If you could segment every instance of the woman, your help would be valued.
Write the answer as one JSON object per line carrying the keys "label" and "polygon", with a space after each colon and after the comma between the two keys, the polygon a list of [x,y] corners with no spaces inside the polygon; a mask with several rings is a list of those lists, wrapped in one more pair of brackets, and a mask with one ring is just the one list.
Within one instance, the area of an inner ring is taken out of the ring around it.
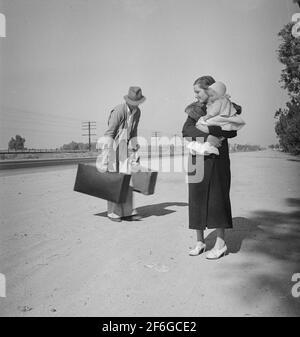
{"label": "woman", "polygon": [[[137,131],[141,113],[139,105],[144,102],[146,98],[142,95],[142,91],[140,87],[130,87],[128,94],[124,96],[125,102],[117,106],[111,111],[108,122],[108,127],[104,134],[104,142],[102,137],[99,145],[102,149],[102,153],[97,160],[97,167],[99,171],[115,171],[125,173],[129,173],[129,157],[135,157],[134,155],[140,146],[137,143]],[[120,204],[108,201],[108,207],[107,216],[112,221],[119,222],[123,219],[133,221],[140,220],[141,216],[137,214],[133,204],[133,191],[130,186],[126,201]]]}
{"label": "woman", "polygon": [[[187,107],[186,112],[189,114],[182,130],[183,137],[190,137],[194,140],[198,137],[203,137],[205,141],[209,141],[213,145],[219,147],[219,155],[210,155],[204,157],[204,176],[202,181],[198,183],[189,183],[189,228],[196,230],[197,236],[197,242],[196,247],[188,253],[192,256],[198,255],[205,251],[206,247],[204,240],[204,228],[215,228],[217,232],[217,238],[213,249],[207,253],[206,258],[211,259],[217,259],[226,254],[227,248],[225,241],[225,228],[232,228],[232,220],[230,198],[229,194],[231,178],[229,152],[227,138],[232,138],[236,136],[236,131],[224,131],[218,126],[211,126],[205,127],[201,130],[197,129],[195,125],[198,119],[206,114],[206,102],[208,98],[205,90],[216,81],[210,76],[204,76],[197,79],[194,83],[194,90],[196,98],[198,102],[194,103]],[[236,109],[241,110],[241,106],[235,105]]]}

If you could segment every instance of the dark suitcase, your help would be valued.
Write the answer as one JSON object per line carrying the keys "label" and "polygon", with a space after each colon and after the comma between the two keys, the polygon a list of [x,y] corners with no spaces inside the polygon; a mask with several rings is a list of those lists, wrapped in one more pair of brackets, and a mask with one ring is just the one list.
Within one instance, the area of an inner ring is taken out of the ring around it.
{"label": "dark suitcase", "polygon": [[154,194],[155,187],[157,179],[158,173],[159,172],[153,171],[140,171],[142,172],[138,172],[132,173],[132,182],[133,190],[137,192],[141,193],[145,195],[150,195]]}
{"label": "dark suitcase", "polygon": [[78,166],[76,178],[74,187],[74,191],[80,192],[86,194],[103,199],[117,203],[121,203],[125,202],[128,192],[131,175],[121,173],[113,172],[105,172],[103,173],[98,171],[95,164],[87,164],[79,163]]}

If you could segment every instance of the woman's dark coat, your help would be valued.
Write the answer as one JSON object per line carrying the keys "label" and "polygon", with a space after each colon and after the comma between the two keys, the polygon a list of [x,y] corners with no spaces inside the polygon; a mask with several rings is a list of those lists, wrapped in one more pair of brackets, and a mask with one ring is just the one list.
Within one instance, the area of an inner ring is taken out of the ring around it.
{"label": "woman's dark coat", "polygon": [[[232,219],[230,199],[229,195],[231,178],[229,152],[227,138],[222,143],[221,147],[218,148],[220,156],[212,155],[204,157],[204,179],[199,183],[189,183],[189,228],[194,229],[203,230],[206,228],[232,228]],[[195,140],[196,137],[204,137],[205,141],[208,135],[197,129],[195,125],[199,117],[206,114],[206,107],[203,106],[198,117],[190,113],[182,129],[183,137],[191,137]],[[218,126],[209,126],[209,134],[218,137],[232,138],[236,136],[236,131],[224,131]],[[191,159],[194,160],[195,156]]]}

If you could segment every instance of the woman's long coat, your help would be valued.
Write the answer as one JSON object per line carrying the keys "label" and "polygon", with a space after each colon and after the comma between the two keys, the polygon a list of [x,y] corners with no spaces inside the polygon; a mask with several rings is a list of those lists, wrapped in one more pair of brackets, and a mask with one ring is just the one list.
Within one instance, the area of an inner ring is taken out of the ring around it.
{"label": "woman's long coat", "polygon": [[[194,229],[203,230],[206,228],[232,228],[232,219],[230,199],[230,187],[231,177],[229,152],[227,139],[222,141],[222,145],[218,148],[220,156],[212,155],[204,157],[204,177],[202,181],[198,183],[188,183],[189,195],[189,228]],[[190,137],[194,139],[197,137],[204,137],[205,141],[208,135],[197,129],[195,125],[198,118],[191,114],[188,117],[183,127],[183,137]],[[236,131],[224,131],[218,126],[209,126],[209,134],[218,137],[232,138],[236,136]],[[206,115],[205,105],[201,110],[200,115]],[[191,159],[194,160],[195,156]]]}

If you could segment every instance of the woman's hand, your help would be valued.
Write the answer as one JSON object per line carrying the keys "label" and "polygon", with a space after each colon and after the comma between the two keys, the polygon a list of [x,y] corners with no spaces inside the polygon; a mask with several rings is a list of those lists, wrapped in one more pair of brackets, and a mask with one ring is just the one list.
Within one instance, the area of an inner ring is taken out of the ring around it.
{"label": "woman's hand", "polygon": [[207,142],[209,142],[212,146],[219,147],[222,145],[222,141],[223,139],[221,136],[220,138],[210,135],[207,138]]}

